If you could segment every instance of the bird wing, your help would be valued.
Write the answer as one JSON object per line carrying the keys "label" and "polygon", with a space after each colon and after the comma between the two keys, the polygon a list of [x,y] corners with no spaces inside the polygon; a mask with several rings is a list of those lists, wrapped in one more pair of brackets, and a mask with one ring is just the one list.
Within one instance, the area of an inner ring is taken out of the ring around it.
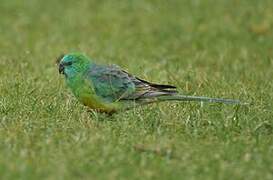
{"label": "bird wing", "polygon": [[149,98],[164,95],[169,95],[177,92],[175,90],[168,90],[176,88],[176,87],[168,85],[162,85],[151,83],[147,81],[143,80],[132,75],[123,70],[119,66],[113,65],[109,66],[93,65],[87,73],[88,79],[91,79],[94,89],[97,95],[110,102],[113,102],[121,100],[137,100],[143,98]]}

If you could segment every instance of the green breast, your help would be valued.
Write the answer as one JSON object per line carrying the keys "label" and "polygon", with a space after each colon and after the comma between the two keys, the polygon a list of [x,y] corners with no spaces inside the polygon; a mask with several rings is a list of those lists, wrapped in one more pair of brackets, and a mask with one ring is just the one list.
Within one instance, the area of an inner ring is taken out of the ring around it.
{"label": "green breast", "polygon": [[115,112],[118,108],[117,104],[115,103],[108,103],[98,96],[96,94],[93,87],[91,82],[85,79],[78,75],[72,78],[67,79],[67,84],[72,91],[73,93],[80,102],[89,107],[92,109],[102,112],[105,112],[110,113]]}

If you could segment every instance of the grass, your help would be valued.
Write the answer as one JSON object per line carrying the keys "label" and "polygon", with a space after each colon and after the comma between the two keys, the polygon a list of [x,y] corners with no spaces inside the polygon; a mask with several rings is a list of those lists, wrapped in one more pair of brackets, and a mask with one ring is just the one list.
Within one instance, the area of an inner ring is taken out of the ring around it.
{"label": "grass", "polygon": [[[225,0],[165,1],[123,0],[119,1],[59,0],[37,1],[33,0],[23,1],[1,0],[0,7],[0,142],[0,179],[269,179],[273,179],[273,119],[273,80],[273,33],[273,4],[271,0]],[[62,52],[83,51],[101,64],[117,64],[132,73],[154,82],[176,84],[184,94],[240,99],[245,102],[250,102],[250,106],[238,106],[214,104],[186,103],[160,103],[117,114],[111,117],[101,114],[91,113],[77,101],[65,86],[63,77],[59,76],[54,61]]]}

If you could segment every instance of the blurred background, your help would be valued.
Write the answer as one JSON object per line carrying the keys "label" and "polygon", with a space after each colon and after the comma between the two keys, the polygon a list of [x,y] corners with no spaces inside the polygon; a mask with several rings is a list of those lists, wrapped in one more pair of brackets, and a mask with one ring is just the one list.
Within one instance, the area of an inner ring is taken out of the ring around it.
{"label": "blurred background", "polygon": [[[272,1],[240,0],[221,0],[216,2],[212,0],[200,1],[201,0],[187,1],[130,1],[124,0],[116,2],[108,0],[96,1],[83,0],[79,1],[38,1],[34,0],[22,1],[9,1],[1,0],[1,31],[0,42],[1,62],[9,62],[8,64],[23,62],[31,62],[28,68],[39,71],[38,64],[45,71],[51,68],[55,58],[61,53],[77,51],[83,52],[102,63],[116,63],[136,73],[142,69],[144,76],[159,76],[155,80],[169,81],[166,71],[178,72],[187,74],[191,71],[205,72],[208,76],[223,72],[233,74],[237,77],[249,78],[261,68],[267,67],[271,64],[272,50]],[[142,68],[146,66],[153,66],[153,68]],[[260,74],[264,76],[265,69]],[[180,79],[181,73],[178,77],[172,77]]]}

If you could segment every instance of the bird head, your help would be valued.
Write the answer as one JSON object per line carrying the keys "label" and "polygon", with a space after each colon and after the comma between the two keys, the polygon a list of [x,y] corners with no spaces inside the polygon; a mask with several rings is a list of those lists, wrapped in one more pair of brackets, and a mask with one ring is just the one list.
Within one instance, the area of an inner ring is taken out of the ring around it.
{"label": "bird head", "polygon": [[86,56],[80,53],[69,53],[71,54],[62,55],[57,59],[57,63],[59,67],[59,72],[60,74],[64,74],[67,77],[71,77],[75,75],[84,71],[91,63],[90,59]]}

